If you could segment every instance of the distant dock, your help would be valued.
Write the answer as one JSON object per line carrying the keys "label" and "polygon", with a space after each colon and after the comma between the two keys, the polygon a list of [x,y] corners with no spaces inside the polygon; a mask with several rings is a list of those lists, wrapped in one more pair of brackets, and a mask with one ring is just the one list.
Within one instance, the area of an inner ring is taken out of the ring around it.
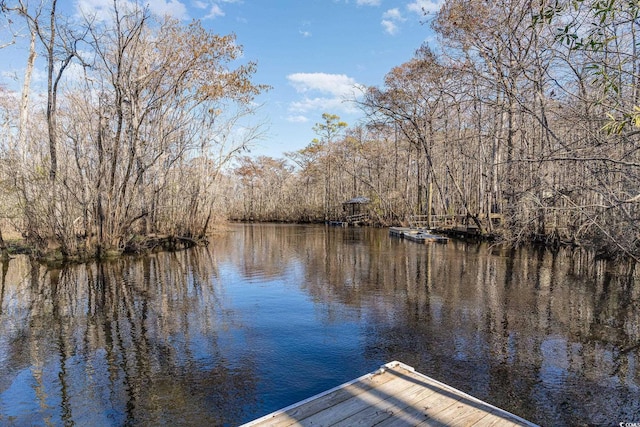
{"label": "distant dock", "polygon": [[356,215],[351,215],[339,220],[331,220],[326,222],[331,226],[337,226],[341,227],[356,226],[364,225],[368,224],[369,220],[369,214],[358,214]]}
{"label": "distant dock", "polygon": [[439,243],[448,243],[448,238],[443,236],[432,234],[427,230],[421,229],[410,228],[402,227],[390,227],[389,231],[390,235],[401,238],[404,238],[415,242],[422,243],[434,242]]}
{"label": "distant dock", "polygon": [[456,425],[473,426],[536,426],[533,423],[469,395],[420,373],[413,368],[400,362],[396,361],[383,365],[380,369],[320,394],[248,423],[241,427],[278,426],[450,426]]}

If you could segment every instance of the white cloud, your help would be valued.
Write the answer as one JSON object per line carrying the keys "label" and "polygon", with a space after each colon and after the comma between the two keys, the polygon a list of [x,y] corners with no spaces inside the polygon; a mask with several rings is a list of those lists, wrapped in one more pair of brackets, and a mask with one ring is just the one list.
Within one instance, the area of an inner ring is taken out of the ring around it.
{"label": "white cloud", "polygon": [[307,29],[311,26],[311,21],[302,21],[299,28],[299,32],[303,37],[307,38],[312,36],[312,32]]}
{"label": "white cloud", "polygon": [[426,13],[434,13],[439,11],[441,7],[444,3],[444,0],[415,0],[407,5],[407,9],[412,12],[422,15]]}
{"label": "white cloud", "polygon": [[397,8],[387,10],[383,15],[383,18],[391,20],[400,21],[404,21],[406,20],[402,15],[399,9]]}
{"label": "white cloud", "polygon": [[[95,17],[99,21],[107,21],[112,19],[113,13],[113,0],[76,0],[76,8],[82,15]],[[153,15],[164,16],[170,16],[180,20],[188,19],[187,7],[180,0],[153,0],[146,4]],[[127,0],[118,0],[116,5],[123,10],[128,9],[132,10],[139,6],[135,2]]]}
{"label": "white cloud", "polygon": [[80,15],[95,17],[96,20],[101,21],[108,21],[112,15],[113,9],[113,2],[106,0],[77,0],[76,7]]}
{"label": "white cloud", "polygon": [[[214,18],[225,16],[226,14],[222,7],[223,5],[227,4],[242,3],[244,0],[192,0],[193,6],[199,9],[206,10],[210,11],[202,19],[216,19]],[[237,18],[237,22],[244,22],[243,18]],[[154,0],[148,0],[151,1],[156,1]],[[176,1],[178,0],[171,0]]]}
{"label": "white cloud", "polygon": [[64,76],[67,81],[72,82],[80,82],[84,81],[85,77],[85,70],[83,66],[76,62],[71,62],[68,66],[64,71]]}
{"label": "white cloud", "polygon": [[306,113],[312,111],[344,111],[348,110],[348,106],[344,103],[342,99],[325,97],[317,97],[315,98],[305,98],[300,101],[292,102],[290,106],[290,111],[295,112]]}
{"label": "white cloud", "polygon": [[354,79],[343,74],[313,73],[293,73],[286,77],[289,81],[299,93],[305,93],[313,91],[317,91],[325,93],[329,93],[335,96],[342,96],[350,93],[359,86]]}
{"label": "white cloud", "polygon": [[389,35],[394,35],[398,32],[398,28],[397,24],[392,21],[388,20],[382,20],[381,23],[386,33],[391,34]]}
{"label": "white cloud", "polygon": [[160,16],[170,16],[177,19],[187,19],[188,17],[186,6],[178,0],[153,0],[148,3],[149,10],[154,14]]}
{"label": "white cloud", "polygon": [[361,6],[361,5],[370,6],[378,6],[381,4],[381,0],[357,0],[356,3]]}
{"label": "white cloud", "polygon": [[295,73],[287,76],[289,83],[295,88],[297,92],[303,95],[303,99],[291,103],[289,108],[291,112],[303,114],[312,111],[334,111],[353,112],[356,110],[354,106],[346,100],[354,97],[357,92],[363,88],[362,85],[358,84],[354,79],[343,74],[313,73]]}
{"label": "white cloud", "polygon": [[[12,88],[14,85],[17,91],[23,90],[21,86],[25,75],[25,67],[20,69],[4,70],[0,72],[0,77],[5,81],[1,82]],[[31,83],[38,86],[46,84],[47,80],[47,74],[46,69],[36,66],[32,69]]]}
{"label": "white cloud", "polygon": [[8,70],[3,70],[1,71],[0,72],[0,77],[4,80],[18,81],[18,74],[16,70],[6,71]]}
{"label": "white cloud", "polygon": [[396,34],[399,30],[399,23],[406,21],[402,14],[398,8],[394,8],[386,11],[383,15],[383,19],[381,22],[381,24],[385,30],[385,32],[392,35]]}
{"label": "white cloud", "polygon": [[306,116],[302,115],[296,115],[292,116],[289,116],[285,119],[289,122],[296,123],[305,123],[309,121],[309,120]]}
{"label": "white cloud", "polygon": [[206,19],[213,19],[220,16],[224,16],[225,14],[223,10],[216,4],[212,4],[208,14],[203,18]]}

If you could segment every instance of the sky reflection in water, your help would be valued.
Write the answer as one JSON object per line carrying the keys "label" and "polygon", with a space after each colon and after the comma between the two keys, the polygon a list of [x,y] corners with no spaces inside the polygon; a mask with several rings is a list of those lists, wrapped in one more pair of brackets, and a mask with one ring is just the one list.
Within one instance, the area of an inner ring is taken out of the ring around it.
{"label": "sky reflection in water", "polygon": [[627,265],[613,269],[583,253],[569,254],[531,251],[491,252],[486,246],[453,242],[447,245],[421,245],[391,238],[384,229],[351,229],[281,225],[239,225],[214,240],[210,248],[48,271],[20,256],[4,266],[0,299],[0,424],[5,425],[204,425],[237,425],[367,373],[390,360],[400,360],[433,377],[542,425],[611,424],[640,421],[640,375],[637,367],[640,350],[640,292],[635,271]]}

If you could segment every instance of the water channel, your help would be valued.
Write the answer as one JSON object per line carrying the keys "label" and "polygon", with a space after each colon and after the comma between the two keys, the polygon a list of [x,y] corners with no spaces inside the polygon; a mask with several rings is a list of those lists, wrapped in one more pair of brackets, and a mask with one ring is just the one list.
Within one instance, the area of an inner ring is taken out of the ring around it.
{"label": "water channel", "polygon": [[629,266],[609,266],[584,252],[504,251],[481,244],[458,242],[423,245],[390,237],[386,229],[261,224],[233,226],[217,236],[209,247],[49,270],[21,256],[2,264],[0,298],[0,426],[238,425],[377,369],[381,364],[398,359],[419,371],[541,425],[618,425],[622,422],[640,422],[640,273]]}

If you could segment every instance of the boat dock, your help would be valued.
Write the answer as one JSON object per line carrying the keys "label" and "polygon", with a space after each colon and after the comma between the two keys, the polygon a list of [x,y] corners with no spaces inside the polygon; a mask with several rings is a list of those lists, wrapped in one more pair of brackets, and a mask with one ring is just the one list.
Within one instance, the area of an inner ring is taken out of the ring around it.
{"label": "boat dock", "polygon": [[368,223],[369,219],[369,214],[359,214],[347,216],[342,219],[328,221],[327,223],[332,226],[339,226],[343,227],[364,225]]}
{"label": "boat dock", "polygon": [[278,426],[451,426],[457,425],[472,426],[536,426],[533,423],[478,399],[420,373],[413,368],[400,362],[395,361],[386,364],[376,371],[248,423],[241,427]]}
{"label": "boat dock", "polygon": [[409,228],[403,227],[390,227],[389,231],[392,236],[403,238],[416,242],[421,243],[433,242],[442,243],[447,243],[449,238],[442,236],[433,234],[429,231],[424,229]]}

